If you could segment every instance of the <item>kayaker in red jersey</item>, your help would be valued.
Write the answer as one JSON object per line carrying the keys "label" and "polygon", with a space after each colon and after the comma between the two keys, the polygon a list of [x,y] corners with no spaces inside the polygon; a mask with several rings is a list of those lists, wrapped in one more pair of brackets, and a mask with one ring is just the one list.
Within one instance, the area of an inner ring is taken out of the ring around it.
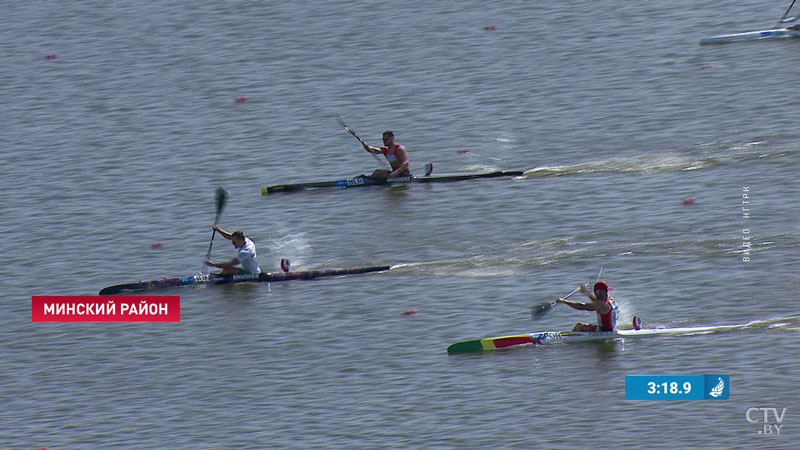
{"label": "kayaker in red jersey", "polygon": [[409,163],[409,158],[405,147],[394,142],[394,136],[393,132],[388,130],[383,132],[382,138],[384,146],[379,148],[370,146],[364,142],[362,143],[366,151],[375,154],[381,154],[385,156],[392,169],[391,171],[384,169],[376,169],[371,176],[375,178],[392,178],[404,176],[410,176]]}
{"label": "kayaker in red jersey", "polygon": [[565,304],[577,310],[594,311],[597,313],[597,324],[590,324],[582,322],[577,323],[572,331],[586,331],[590,332],[601,331],[614,331],[618,313],[618,309],[613,302],[613,298],[608,295],[608,291],[613,289],[604,281],[598,281],[593,285],[594,293],[590,292],[585,285],[581,284],[581,292],[585,294],[592,302],[577,302],[569,301],[563,298],[558,298],[556,302]]}

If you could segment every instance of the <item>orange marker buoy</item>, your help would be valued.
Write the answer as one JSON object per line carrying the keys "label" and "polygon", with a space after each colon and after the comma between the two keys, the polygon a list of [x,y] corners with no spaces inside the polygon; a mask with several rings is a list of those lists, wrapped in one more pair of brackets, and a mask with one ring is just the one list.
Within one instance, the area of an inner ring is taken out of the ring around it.
{"label": "orange marker buoy", "polygon": [[460,149],[456,151],[458,152],[456,153],[463,154],[468,153],[471,151],[468,149]]}
{"label": "orange marker buoy", "polygon": [[242,103],[248,100],[246,96],[239,96],[234,99],[235,101],[235,103]]}
{"label": "orange marker buoy", "polygon": [[406,315],[411,315],[417,313],[417,310],[415,309],[406,309],[403,314]]}
{"label": "orange marker buoy", "polygon": [[695,199],[690,197],[689,197],[682,199],[682,203],[685,205],[692,205],[695,203]]}
{"label": "orange marker buoy", "polygon": [[164,245],[163,244],[162,242],[155,242],[151,243],[151,248],[155,249],[160,248]]}

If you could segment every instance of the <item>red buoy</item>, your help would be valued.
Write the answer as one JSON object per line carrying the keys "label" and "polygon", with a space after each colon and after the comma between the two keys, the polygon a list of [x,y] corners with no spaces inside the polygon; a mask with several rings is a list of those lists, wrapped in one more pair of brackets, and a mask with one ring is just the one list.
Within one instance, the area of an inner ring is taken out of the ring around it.
{"label": "red buoy", "polygon": [[247,101],[247,97],[245,96],[239,96],[235,98],[235,103],[242,103],[246,101]]}
{"label": "red buoy", "polygon": [[58,55],[56,54],[48,54],[44,57],[48,60],[53,60],[58,58]]}
{"label": "red buoy", "polygon": [[151,243],[151,248],[155,249],[160,248],[164,245],[163,244],[162,242],[155,242]]}
{"label": "red buoy", "polygon": [[689,197],[682,199],[682,203],[685,205],[692,205],[695,203],[695,199],[690,197]]}
{"label": "red buoy", "polygon": [[417,310],[415,309],[408,309],[404,311],[404,315],[411,315],[417,313]]}

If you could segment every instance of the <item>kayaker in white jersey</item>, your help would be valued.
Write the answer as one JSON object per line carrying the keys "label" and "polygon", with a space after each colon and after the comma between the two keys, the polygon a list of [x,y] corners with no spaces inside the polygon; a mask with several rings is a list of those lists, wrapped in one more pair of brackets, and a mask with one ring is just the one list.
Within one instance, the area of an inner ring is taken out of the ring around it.
{"label": "kayaker in white jersey", "polygon": [[220,228],[218,225],[214,225],[213,229],[226,239],[231,240],[232,244],[237,250],[236,257],[227,262],[216,263],[209,260],[204,261],[206,265],[223,269],[217,274],[221,275],[244,274],[259,274],[261,270],[258,262],[256,246],[253,241],[246,237],[243,231],[239,230],[229,233]]}

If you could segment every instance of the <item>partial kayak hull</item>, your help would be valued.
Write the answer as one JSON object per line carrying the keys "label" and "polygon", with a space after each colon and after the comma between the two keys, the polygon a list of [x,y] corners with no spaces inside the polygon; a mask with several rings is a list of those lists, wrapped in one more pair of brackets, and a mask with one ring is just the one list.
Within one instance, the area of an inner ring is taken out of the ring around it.
{"label": "partial kayak hull", "polygon": [[715,36],[702,39],[699,45],[721,44],[745,41],[751,41],[769,39],[782,39],[787,38],[800,37],[800,30],[794,30],[783,28],[779,29],[773,29],[740,33]]}

